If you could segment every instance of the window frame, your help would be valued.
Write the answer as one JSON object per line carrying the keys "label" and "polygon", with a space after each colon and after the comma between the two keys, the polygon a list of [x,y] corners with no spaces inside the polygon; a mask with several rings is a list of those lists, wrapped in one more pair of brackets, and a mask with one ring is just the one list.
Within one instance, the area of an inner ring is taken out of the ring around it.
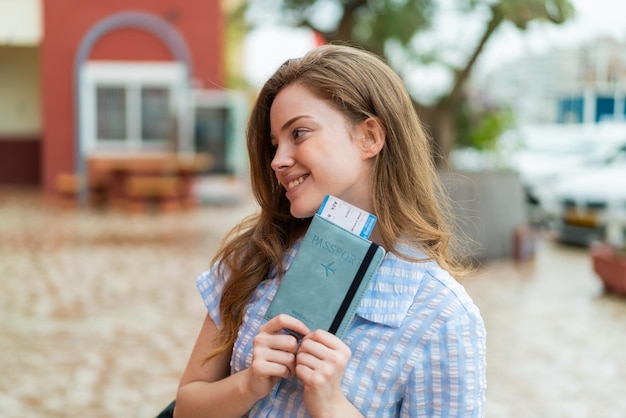
{"label": "window frame", "polygon": [[[79,85],[82,105],[78,115],[82,118],[81,140],[87,154],[98,152],[130,152],[172,151],[172,146],[176,151],[187,150],[189,142],[189,122],[185,112],[186,104],[189,100],[189,92],[187,72],[183,64],[175,62],[90,61],[84,64],[81,69]],[[164,138],[160,140],[142,140],[142,109],[141,100],[142,88],[166,88],[169,92],[169,105],[176,138]],[[97,91],[98,87],[125,87],[126,112],[125,119],[127,136],[122,139],[112,138],[102,139],[98,138],[97,125]]]}

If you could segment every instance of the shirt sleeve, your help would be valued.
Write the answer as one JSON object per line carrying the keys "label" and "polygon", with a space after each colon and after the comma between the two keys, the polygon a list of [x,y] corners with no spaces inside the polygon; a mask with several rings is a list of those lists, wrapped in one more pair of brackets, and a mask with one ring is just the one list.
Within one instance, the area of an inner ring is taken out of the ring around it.
{"label": "shirt sleeve", "polygon": [[223,271],[219,271],[217,262],[211,268],[211,269],[201,274],[196,281],[196,286],[208,311],[209,315],[215,324],[219,327],[220,321],[220,316],[219,305],[227,280],[226,276]]}
{"label": "shirt sleeve", "polygon": [[482,317],[467,312],[446,322],[432,335],[424,349],[421,361],[409,378],[406,391],[402,405],[401,416],[406,418],[442,416],[457,417],[485,417],[486,377],[486,333]]}

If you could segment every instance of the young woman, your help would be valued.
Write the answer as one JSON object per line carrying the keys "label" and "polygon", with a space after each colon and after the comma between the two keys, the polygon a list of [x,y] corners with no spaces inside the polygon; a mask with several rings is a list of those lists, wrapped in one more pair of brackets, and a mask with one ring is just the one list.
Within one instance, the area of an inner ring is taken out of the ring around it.
{"label": "young woman", "polygon": [[[287,60],[263,86],[252,111],[247,131],[252,189],[261,211],[235,227],[214,259],[213,268],[199,277],[197,285],[209,310],[180,383],[175,408],[175,417],[418,417],[441,416],[473,417],[484,416],[485,388],[485,328],[478,309],[456,279],[466,271],[451,253],[451,230],[446,221],[448,209],[433,166],[429,144],[402,81],[386,64],[371,54],[353,47],[331,45],[317,48],[300,59]],[[296,318],[282,314],[268,321],[263,317],[311,219],[328,193],[376,215],[378,220],[370,239],[388,250],[384,260],[371,282],[342,340],[323,330],[310,330]],[[305,335],[300,342],[284,328]]]}

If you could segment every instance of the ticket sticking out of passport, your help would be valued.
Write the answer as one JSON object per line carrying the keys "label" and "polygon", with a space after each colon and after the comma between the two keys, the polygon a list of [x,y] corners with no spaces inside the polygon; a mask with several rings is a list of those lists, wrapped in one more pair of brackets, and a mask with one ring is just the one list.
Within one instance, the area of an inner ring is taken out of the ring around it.
{"label": "ticket sticking out of passport", "polygon": [[323,218],[363,238],[368,238],[372,231],[376,222],[376,216],[367,212],[332,195],[327,195],[317,213]]}

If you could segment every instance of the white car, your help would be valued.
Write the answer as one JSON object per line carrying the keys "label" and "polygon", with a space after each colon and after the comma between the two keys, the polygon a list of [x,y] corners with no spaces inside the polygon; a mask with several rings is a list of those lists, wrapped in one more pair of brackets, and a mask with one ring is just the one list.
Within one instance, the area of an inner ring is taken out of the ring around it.
{"label": "white car", "polygon": [[606,239],[606,226],[609,221],[622,222],[626,234],[626,141],[610,155],[601,160],[594,161],[572,170],[561,176],[550,185],[545,187],[540,194],[540,202],[546,212],[554,215],[556,230],[561,241],[573,244],[587,246],[594,240]]}
{"label": "white car", "polygon": [[[626,159],[626,123],[614,124],[607,123],[595,125],[536,125],[524,126],[508,131],[499,139],[496,151],[492,152],[469,150],[457,150],[451,154],[452,167],[472,171],[503,168],[515,170],[518,174],[525,193],[527,218],[530,223],[555,224],[564,241],[583,244],[604,234],[603,223],[605,201],[612,199],[610,193],[626,193],[626,176],[621,171],[617,174],[620,159]],[[599,203],[593,198],[583,197],[597,189],[604,193]],[[608,187],[609,181],[619,184]],[[591,208],[585,211],[588,200]]]}
{"label": "white car", "polygon": [[509,155],[508,159],[509,165],[519,173],[529,202],[534,204],[538,204],[540,189],[571,171],[592,164],[604,163],[607,159],[612,157],[620,147],[626,143],[626,124],[615,125],[607,124],[605,125],[536,125],[524,126],[506,133],[500,140],[501,151]]}

